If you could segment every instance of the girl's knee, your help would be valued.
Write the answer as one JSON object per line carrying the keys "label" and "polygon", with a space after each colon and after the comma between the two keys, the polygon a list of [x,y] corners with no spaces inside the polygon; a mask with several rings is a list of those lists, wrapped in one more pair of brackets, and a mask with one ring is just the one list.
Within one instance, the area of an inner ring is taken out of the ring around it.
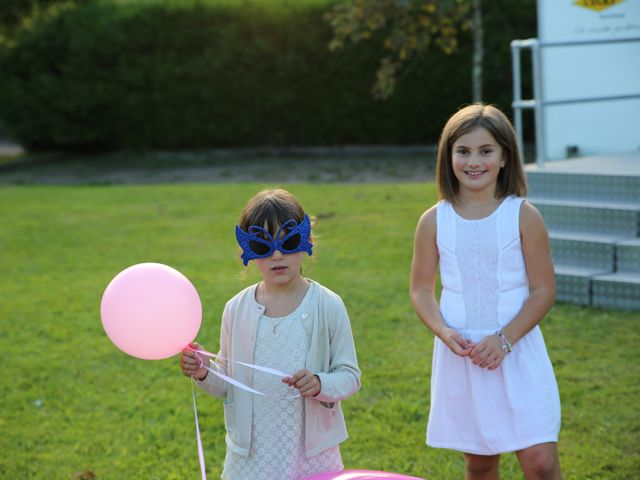
{"label": "girl's knee", "polygon": [[465,463],[467,478],[473,479],[498,478],[499,470],[499,464],[500,456],[486,456],[465,454]]}
{"label": "girl's knee", "polygon": [[561,478],[559,462],[557,451],[556,444],[541,444],[526,449],[518,453],[518,456],[526,479],[545,480],[557,480]]}
{"label": "girl's knee", "polygon": [[525,474],[525,478],[528,480],[553,480],[561,478],[558,476],[559,470],[557,464],[553,459],[539,458],[535,458],[534,460],[526,465],[523,465],[523,470]]}

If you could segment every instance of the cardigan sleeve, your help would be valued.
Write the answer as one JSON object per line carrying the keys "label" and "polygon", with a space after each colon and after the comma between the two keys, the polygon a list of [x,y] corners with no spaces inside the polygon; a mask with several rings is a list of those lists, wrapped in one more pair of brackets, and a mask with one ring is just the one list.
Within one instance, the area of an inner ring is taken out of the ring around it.
{"label": "cardigan sleeve", "polygon": [[[231,339],[230,335],[232,314],[231,316],[229,301],[225,306],[222,317],[222,323],[220,333],[220,349],[218,353],[218,358],[210,363],[210,368],[222,374],[227,375],[227,362]],[[226,398],[227,390],[227,383],[219,377],[210,371],[203,381],[196,382],[199,387],[211,395],[220,398]]]}
{"label": "cardigan sleeve", "polygon": [[316,372],[321,382],[321,391],[313,400],[330,403],[339,401],[351,396],[359,390],[361,373],[358,365],[353,336],[347,311],[340,297],[334,294],[332,301],[324,313],[328,316],[326,323],[327,331],[326,347],[328,347],[328,367],[327,371]]}

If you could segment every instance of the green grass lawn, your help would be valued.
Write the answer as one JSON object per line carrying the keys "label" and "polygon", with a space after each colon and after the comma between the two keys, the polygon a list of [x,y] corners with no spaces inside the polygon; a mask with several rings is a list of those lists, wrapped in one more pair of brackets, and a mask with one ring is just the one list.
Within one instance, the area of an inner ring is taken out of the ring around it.
{"label": "green grass lawn", "polygon": [[[115,348],[102,329],[98,310],[102,293],[113,276],[131,264],[152,261],[172,265],[190,278],[202,297],[204,317],[198,340],[209,350],[217,349],[220,316],[225,300],[257,278],[255,271],[243,276],[233,229],[242,205],[262,184],[215,185],[34,187],[0,187],[0,297],[0,348],[3,364],[0,397],[0,479],[56,479],[91,478],[90,471],[99,479],[197,479],[199,472],[189,380],[180,375],[178,357],[157,362],[131,358]],[[432,335],[419,323],[408,301],[408,281],[414,226],[421,212],[435,201],[436,192],[433,184],[289,185],[309,213],[320,219],[315,230],[317,259],[305,267],[305,274],[341,294],[350,312],[363,379],[363,390],[343,404],[351,437],[342,447],[345,467],[394,471],[432,479],[463,479],[462,454],[425,447]],[[566,479],[633,479],[640,473],[640,367],[640,314],[557,305],[542,324],[559,383],[564,413],[559,447],[562,465]],[[225,452],[222,402],[198,393],[199,411],[209,477],[218,479]],[[503,479],[521,478],[514,455],[502,458]]]}

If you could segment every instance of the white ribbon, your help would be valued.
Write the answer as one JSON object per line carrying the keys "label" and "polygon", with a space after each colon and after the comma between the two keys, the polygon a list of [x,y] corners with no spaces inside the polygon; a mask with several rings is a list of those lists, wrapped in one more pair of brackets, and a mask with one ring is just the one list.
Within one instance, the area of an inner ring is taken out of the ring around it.
{"label": "white ribbon", "polygon": [[204,455],[202,444],[200,431],[197,411],[194,386],[194,381],[191,382],[192,395],[194,410],[195,421],[196,427],[197,441],[199,460],[202,480],[206,480],[206,471]]}
{"label": "white ribbon", "polygon": [[[292,399],[301,397],[299,393],[291,396],[283,397],[268,395],[252,388],[216,370],[209,367],[204,367],[210,372],[227,382],[243,390],[253,394],[269,397]],[[291,377],[291,375],[276,369],[272,368],[239,361],[232,361],[234,363],[281,378]],[[221,356],[202,349],[194,349],[189,347],[193,352],[218,360],[227,361],[227,359]]]}
{"label": "white ribbon", "polygon": [[245,385],[238,381],[224,374],[220,373],[213,369],[209,367],[205,367],[208,371],[214,374],[223,380],[239,388],[254,394],[264,396],[265,394]]}
{"label": "white ribbon", "polygon": [[233,362],[253,369],[266,373],[282,378],[285,377],[292,377],[288,374],[273,368],[256,365],[239,361]]}
{"label": "white ribbon", "polygon": [[[250,393],[262,396],[279,398],[292,399],[300,397],[300,393],[286,397],[282,397],[271,395],[267,395],[244,384],[214,369],[207,366],[206,369],[226,382]],[[206,480],[206,469],[198,418],[194,386],[195,380],[191,383],[195,421],[199,461],[202,480]],[[234,363],[265,373],[276,376],[280,378],[291,377],[291,375],[276,369],[234,360]],[[223,357],[201,349],[195,349],[188,347],[191,350],[197,353],[214,359],[227,360]]]}

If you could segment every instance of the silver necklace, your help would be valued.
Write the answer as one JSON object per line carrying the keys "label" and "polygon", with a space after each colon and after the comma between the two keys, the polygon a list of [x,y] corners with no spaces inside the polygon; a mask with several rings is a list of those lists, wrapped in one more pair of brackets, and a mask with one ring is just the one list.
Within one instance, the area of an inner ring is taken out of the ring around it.
{"label": "silver necklace", "polygon": [[282,317],[278,319],[273,319],[273,327],[272,331],[274,335],[276,334],[277,330],[280,325],[287,317]]}
{"label": "silver necklace", "polygon": [[[300,305],[294,309],[294,312],[290,313],[290,314],[283,317],[277,318],[272,318],[273,327],[271,332],[275,335],[277,332],[277,330],[281,323],[282,323],[292,315],[300,306],[304,300],[306,296],[306,291],[304,296],[303,294],[303,296]],[[306,314],[302,316],[306,319]]]}

